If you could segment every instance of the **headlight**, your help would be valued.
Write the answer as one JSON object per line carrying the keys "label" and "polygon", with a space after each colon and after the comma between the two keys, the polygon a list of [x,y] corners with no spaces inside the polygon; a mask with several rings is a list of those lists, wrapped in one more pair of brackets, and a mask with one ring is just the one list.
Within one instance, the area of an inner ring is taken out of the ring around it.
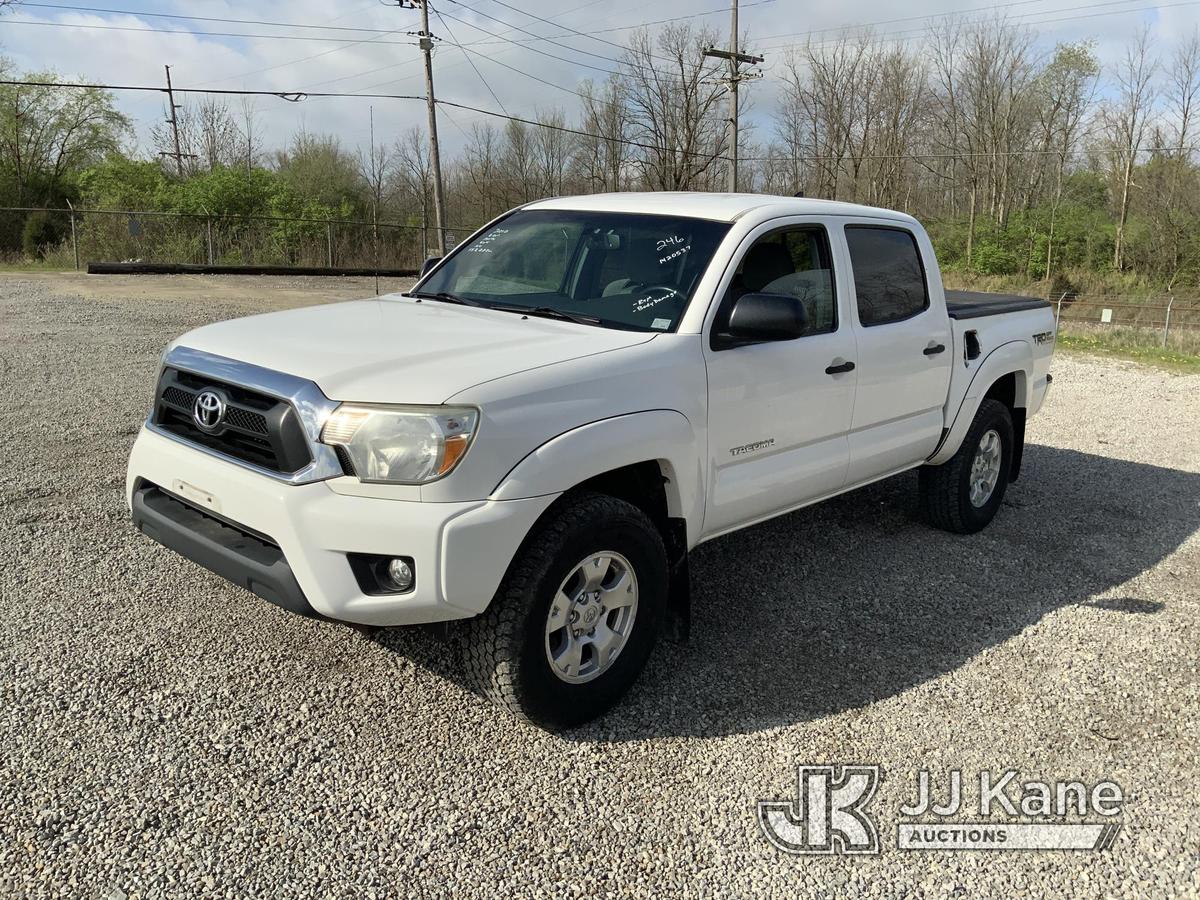
{"label": "headlight", "polygon": [[425,483],[447,475],[465,455],[476,429],[479,412],[472,408],[378,406],[343,404],[336,409],[324,425],[321,434],[322,443],[344,447],[359,479],[370,482]]}

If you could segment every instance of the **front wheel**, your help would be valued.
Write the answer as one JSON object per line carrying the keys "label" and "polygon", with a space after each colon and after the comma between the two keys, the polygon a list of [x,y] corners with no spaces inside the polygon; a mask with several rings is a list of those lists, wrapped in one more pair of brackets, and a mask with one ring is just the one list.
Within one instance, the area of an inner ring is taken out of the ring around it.
{"label": "front wheel", "polygon": [[940,529],[956,533],[974,533],[988,525],[998,511],[1007,487],[1013,453],[1014,434],[1011,413],[1005,405],[996,400],[986,399],[980,405],[971,426],[955,455],[941,465],[922,467],[919,476],[920,503],[929,522]]}
{"label": "front wheel", "polygon": [[464,655],[467,672],[478,691],[529,721],[552,730],[579,725],[606,712],[624,695],[643,669],[660,629],[668,588],[666,552],[659,531],[640,509],[620,499],[583,491],[561,499],[525,542],[488,609],[466,625]]}

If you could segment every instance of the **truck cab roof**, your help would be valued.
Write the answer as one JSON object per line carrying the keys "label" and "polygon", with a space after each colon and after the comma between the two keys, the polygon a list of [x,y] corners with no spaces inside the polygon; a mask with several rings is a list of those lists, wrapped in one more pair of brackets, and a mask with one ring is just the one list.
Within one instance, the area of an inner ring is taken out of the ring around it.
{"label": "truck cab roof", "polygon": [[880,218],[916,225],[915,219],[897,211],[837,201],[747,193],[688,192],[615,192],[590,195],[559,197],[536,201],[523,208],[535,210],[569,210],[636,213],[685,216],[732,223],[755,210],[769,211],[774,215],[823,215]]}

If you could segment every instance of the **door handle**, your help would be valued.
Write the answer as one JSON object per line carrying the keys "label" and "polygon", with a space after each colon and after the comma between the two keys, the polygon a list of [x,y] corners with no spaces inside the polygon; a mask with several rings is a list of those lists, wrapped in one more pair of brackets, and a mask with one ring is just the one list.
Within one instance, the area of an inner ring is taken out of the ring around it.
{"label": "door handle", "polygon": [[945,351],[945,345],[940,343],[934,345],[928,346],[923,350],[924,355],[931,356],[939,354]]}
{"label": "door handle", "polygon": [[855,370],[855,362],[847,361],[840,364],[827,366],[825,370],[826,374],[833,375],[849,372]]}

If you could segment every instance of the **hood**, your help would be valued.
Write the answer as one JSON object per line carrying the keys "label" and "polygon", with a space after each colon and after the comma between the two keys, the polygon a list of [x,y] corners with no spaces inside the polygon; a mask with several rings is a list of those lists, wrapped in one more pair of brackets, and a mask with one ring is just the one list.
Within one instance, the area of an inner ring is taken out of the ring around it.
{"label": "hood", "polygon": [[652,333],[623,331],[426,300],[422,302],[396,295],[376,299],[316,306],[226,321],[193,330],[174,343],[314,381],[330,399],[356,402],[438,404],[472,386],[523,371],[639,344],[654,338]]}

